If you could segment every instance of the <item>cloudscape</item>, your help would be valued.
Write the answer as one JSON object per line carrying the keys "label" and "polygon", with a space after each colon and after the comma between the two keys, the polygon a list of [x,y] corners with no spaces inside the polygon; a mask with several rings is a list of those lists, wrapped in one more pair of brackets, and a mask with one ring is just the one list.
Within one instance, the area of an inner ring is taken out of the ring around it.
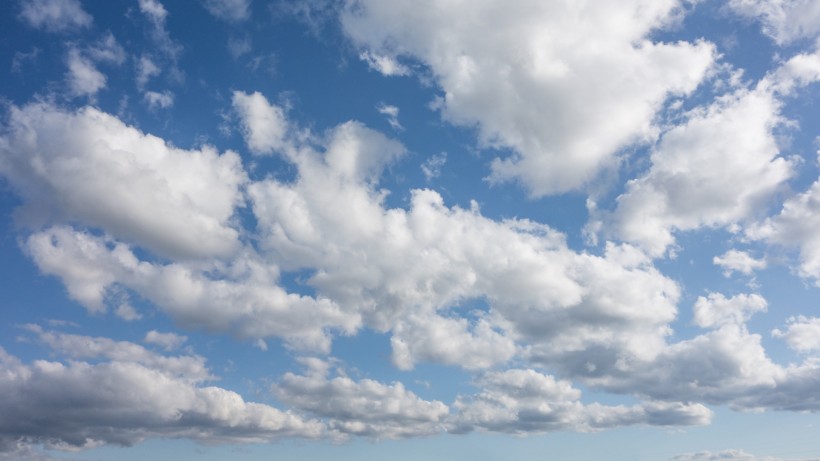
{"label": "cloudscape", "polygon": [[0,460],[180,460],[269,459],[771,461],[820,461],[820,22],[817,0],[122,0],[11,0],[0,3],[0,320]]}

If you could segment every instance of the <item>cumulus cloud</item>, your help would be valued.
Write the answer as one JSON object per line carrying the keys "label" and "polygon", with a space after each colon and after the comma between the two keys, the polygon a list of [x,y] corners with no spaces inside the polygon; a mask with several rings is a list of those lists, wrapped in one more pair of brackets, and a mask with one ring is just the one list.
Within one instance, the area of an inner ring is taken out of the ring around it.
{"label": "cumulus cloud", "polygon": [[513,149],[513,155],[492,162],[492,180],[520,180],[534,197],[576,189],[591,181],[602,168],[614,166],[619,149],[654,138],[653,117],[669,94],[686,95],[695,89],[714,60],[714,47],[706,43],[655,43],[646,37],[669,22],[679,2],[636,0],[591,5],[569,2],[525,1],[502,5],[491,1],[437,3],[431,2],[362,0],[349,3],[341,17],[344,30],[361,52],[362,58],[386,75],[407,73],[397,60],[404,57],[424,64],[443,93],[438,105],[444,118],[453,124],[478,127],[481,145]]}
{"label": "cumulus cloud", "polygon": [[788,327],[784,330],[776,329],[772,331],[772,336],[778,338],[784,339],[791,348],[797,351],[806,353],[820,350],[820,318],[814,317],[797,316],[788,319]]}
{"label": "cumulus cloud", "polygon": [[813,279],[816,285],[820,285],[820,237],[816,231],[820,223],[820,178],[805,191],[786,200],[779,214],[773,217],[768,218],[761,223],[748,229],[747,234],[752,238],[799,249],[799,257],[798,272],[804,277]]}
{"label": "cumulus cloud", "polygon": [[358,314],[343,312],[332,300],[289,294],[277,284],[279,270],[250,254],[240,256],[233,265],[218,264],[202,266],[173,263],[163,265],[139,260],[127,245],[98,237],[66,227],[55,227],[30,235],[26,247],[43,273],[60,276],[71,297],[93,312],[105,311],[107,297],[117,286],[132,290],[153,303],[183,326],[231,333],[242,338],[281,337],[293,347],[328,352],[330,345],[329,330],[333,329],[347,333],[355,331],[360,322]]}
{"label": "cumulus cloud", "polygon": [[79,0],[31,0],[23,3],[20,14],[21,18],[32,27],[50,32],[61,32],[91,27],[90,26],[93,20],[91,16],[83,10]]}
{"label": "cumulus cloud", "polygon": [[758,218],[757,214],[792,175],[795,166],[794,159],[781,157],[776,130],[788,122],[781,114],[783,99],[798,87],[820,79],[820,55],[797,55],[766,76],[752,89],[741,88],[689,113],[686,121],[665,133],[651,155],[651,166],[645,174],[628,182],[625,191],[617,200],[617,206],[610,224],[619,237],[639,244],[654,255],[660,255],[675,242],[674,232],[709,227],[726,227]]}
{"label": "cumulus cloud", "polygon": [[581,392],[569,383],[530,369],[514,369],[501,372],[490,372],[481,377],[476,384],[482,388],[481,392],[468,398],[460,397],[453,406],[458,412],[451,424],[450,431],[465,432],[477,429],[488,431],[521,434],[541,433],[563,430],[592,431],[621,426],[639,424],[664,425],[701,425],[709,423],[712,415],[709,409],[699,404],[679,404],[649,403],[631,406],[609,406],[596,403],[584,404],[580,402]]}
{"label": "cumulus cloud", "polygon": [[820,37],[820,5],[812,0],[730,0],[728,5],[731,10],[738,14],[759,20],[762,24],[764,32],[770,36],[780,45],[785,45],[796,40],[806,38],[811,39]]}
{"label": "cumulus cloud", "polygon": [[275,105],[270,104],[266,98],[258,91],[251,94],[235,91],[232,98],[233,107],[239,116],[245,141],[251,151],[255,154],[270,154],[274,152],[283,150],[286,145],[285,139],[287,135],[288,126],[283,109]]}
{"label": "cumulus cloud", "polygon": [[134,242],[163,256],[196,257],[232,254],[238,247],[238,232],[231,223],[234,210],[242,201],[240,189],[247,179],[238,155],[230,151],[220,155],[208,145],[199,150],[182,150],[125,124],[115,117],[90,107],[71,112],[46,103],[35,103],[20,107],[13,107],[0,144],[0,171],[25,202],[17,214],[25,224],[37,226],[51,222],[66,220],[105,230],[112,235]]}
{"label": "cumulus cloud", "polygon": [[751,275],[756,270],[765,269],[767,265],[766,259],[755,259],[746,252],[733,249],[713,258],[713,263],[723,268],[725,277],[729,277],[734,272],[739,272],[745,275]]}
{"label": "cumulus cloud", "polygon": [[[26,365],[0,348],[0,389],[5,397],[0,403],[0,449],[7,453],[31,452],[33,446],[62,449],[90,448],[104,443],[128,446],[150,437],[186,438],[209,443],[265,442],[285,437],[316,438],[324,432],[321,423],[304,419],[264,404],[248,402],[234,392],[214,386],[202,386],[202,376],[172,373],[162,367],[157,368],[139,358],[133,360],[128,351],[139,351],[140,346],[97,338],[67,337],[56,335],[57,346],[74,353],[74,357],[104,357],[108,360],[91,362],[73,359],[67,362],[38,360]],[[126,352],[120,358],[117,352]],[[101,345],[103,350],[94,350]]]}
{"label": "cumulus cloud", "polygon": [[204,0],[203,4],[210,14],[218,18],[228,22],[239,22],[248,19],[250,15],[250,9],[251,0]]}
{"label": "cumulus cloud", "polygon": [[106,76],[99,71],[91,60],[82,55],[80,51],[75,48],[70,48],[66,57],[68,69],[66,79],[70,93],[74,96],[93,96],[99,91],[105,87],[107,81]]}
{"label": "cumulus cloud", "polygon": [[342,434],[362,436],[379,439],[407,437],[434,434],[442,431],[442,423],[449,412],[448,406],[439,401],[424,400],[405,388],[401,382],[385,384],[370,379],[354,380],[344,375],[329,377],[329,363],[316,359],[307,362],[310,367],[306,375],[287,373],[272,387],[275,395],[281,400],[298,409],[325,420],[329,428]]}
{"label": "cumulus cloud", "polygon": [[721,293],[711,293],[706,297],[698,297],[693,309],[695,323],[701,327],[713,327],[728,324],[744,324],[755,312],[765,312],[768,304],[764,298],[757,294],[746,295],[742,294],[727,298]]}

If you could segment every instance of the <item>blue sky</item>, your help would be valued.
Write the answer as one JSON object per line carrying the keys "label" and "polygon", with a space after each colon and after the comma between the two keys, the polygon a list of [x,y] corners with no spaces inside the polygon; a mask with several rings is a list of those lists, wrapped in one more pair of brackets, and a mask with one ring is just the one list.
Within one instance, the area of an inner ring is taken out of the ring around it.
{"label": "blue sky", "polygon": [[803,461],[820,459],[817,437],[820,372],[820,172],[818,168],[820,5],[814,0],[424,1],[394,0],[135,0],[131,1],[15,0],[0,4],[0,217],[0,394],[0,459],[138,460],[145,459],[577,459]]}

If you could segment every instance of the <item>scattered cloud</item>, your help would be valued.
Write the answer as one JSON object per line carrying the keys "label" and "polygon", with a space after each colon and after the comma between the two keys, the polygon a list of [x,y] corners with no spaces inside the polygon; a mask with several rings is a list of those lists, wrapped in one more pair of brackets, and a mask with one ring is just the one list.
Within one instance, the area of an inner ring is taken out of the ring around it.
{"label": "scattered cloud", "polygon": [[800,39],[812,39],[820,37],[820,7],[814,0],[730,0],[728,4],[730,9],[740,15],[759,20],[762,24],[764,32],[771,37],[780,45],[785,45]]}
{"label": "scattered cloud", "polygon": [[166,109],[172,106],[174,102],[174,98],[173,94],[169,91],[165,91],[161,93],[153,91],[146,91],[144,94],[144,98],[146,102],[151,110],[162,109]]}
{"label": "scattered cloud", "polygon": [[713,263],[723,268],[725,277],[729,277],[734,272],[739,272],[745,275],[752,275],[754,271],[764,269],[768,266],[765,259],[755,259],[746,252],[733,249],[713,258]]}
{"label": "scattered cloud", "polygon": [[93,96],[99,91],[105,87],[107,81],[106,76],[99,71],[91,60],[83,56],[79,50],[75,48],[70,48],[67,55],[68,72],[66,78],[69,89],[72,95],[77,96]]}
{"label": "scattered cloud", "polygon": [[403,130],[404,128],[400,123],[398,119],[399,113],[399,108],[395,106],[381,103],[376,106],[377,111],[381,114],[386,116],[389,124],[394,130]]}
{"label": "scattered cloud", "polygon": [[151,330],[146,335],[143,341],[146,343],[157,345],[163,348],[167,351],[173,350],[179,348],[183,343],[187,341],[187,337],[169,332],[165,333],[161,333],[155,330]]}
{"label": "scattered cloud", "polygon": [[268,154],[283,150],[286,145],[285,140],[288,129],[287,122],[283,109],[275,105],[270,104],[266,98],[258,91],[251,94],[235,91],[232,100],[234,109],[239,116],[245,141],[251,151],[257,155]]}
{"label": "scattered cloud", "polygon": [[442,152],[428,158],[421,166],[422,171],[425,177],[428,182],[440,176],[442,167],[447,163],[447,152]]}
{"label": "scattered cloud", "polygon": [[693,308],[695,325],[706,328],[729,324],[743,325],[754,314],[758,312],[765,312],[769,303],[761,296],[757,294],[746,295],[742,294],[727,298],[719,293],[710,293],[707,297],[699,296]]}
{"label": "scattered cloud", "polygon": [[87,28],[91,26],[93,19],[82,7],[79,0],[31,0],[22,3],[20,17],[32,27],[49,32],[63,32]]}
{"label": "scattered cloud", "polygon": [[820,318],[815,317],[797,316],[788,319],[788,327],[784,330],[776,329],[772,331],[772,337],[784,339],[791,348],[799,352],[807,353],[820,350]]}
{"label": "scattered cloud", "polygon": [[363,51],[359,56],[359,58],[368,64],[369,68],[386,76],[405,76],[411,73],[410,68],[402,64],[394,57],[372,53],[368,51]]}
{"label": "scattered cloud", "polygon": [[203,0],[203,4],[210,14],[217,18],[225,21],[234,23],[246,20],[250,17],[250,10],[251,0]]}

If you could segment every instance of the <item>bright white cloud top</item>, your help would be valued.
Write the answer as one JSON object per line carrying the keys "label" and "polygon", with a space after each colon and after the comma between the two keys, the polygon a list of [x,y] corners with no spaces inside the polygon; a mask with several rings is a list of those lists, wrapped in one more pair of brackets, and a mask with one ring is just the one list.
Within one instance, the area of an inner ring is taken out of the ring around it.
{"label": "bright white cloud top", "polygon": [[820,411],[820,177],[817,148],[820,94],[820,7],[811,0],[492,1],[316,0],[297,2],[242,0],[87,2],[76,0],[14,0],[0,6],[4,90],[0,94],[0,206],[3,222],[0,311],[0,459],[133,459],[224,458],[239,448],[251,459],[432,458],[465,459],[612,459],[614,443],[628,460],[820,460],[820,447],[812,433]]}

